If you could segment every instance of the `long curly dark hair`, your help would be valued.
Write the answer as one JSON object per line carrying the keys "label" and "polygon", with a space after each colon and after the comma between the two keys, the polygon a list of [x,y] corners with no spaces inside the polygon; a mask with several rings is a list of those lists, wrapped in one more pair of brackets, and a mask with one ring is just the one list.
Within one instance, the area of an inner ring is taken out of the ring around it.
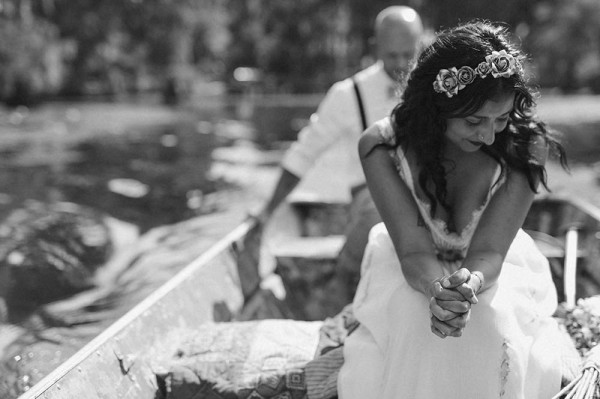
{"label": "long curly dark hair", "polygon": [[545,141],[553,154],[558,157],[563,167],[568,168],[564,149],[558,141],[555,134],[534,114],[536,92],[529,86],[523,68],[509,77],[497,78],[477,78],[452,97],[434,91],[433,84],[440,69],[468,66],[474,69],[493,51],[505,50],[523,65],[525,56],[510,39],[508,29],[501,24],[480,20],[475,20],[438,33],[434,42],[422,51],[407,80],[401,101],[392,112],[391,118],[398,145],[413,149],[420,163],[418,182],[431,204],[431,215],[435,214],[437,203],[449,211],[446,199],[446,173],[443,165],[444,138],[447,119],[465,117],[477,111],[489,100],[505,94],[515,93],[515,102],[506,128],[497,134],[493,145],[482,147],[482,151],[495,159],[501,166],[503,175],[517,169],[525,174],[532,190],[537,193],[537,181],[541,182],[548,192],[546,169],[536,160],[531,151],[532,144],[540,139]]}

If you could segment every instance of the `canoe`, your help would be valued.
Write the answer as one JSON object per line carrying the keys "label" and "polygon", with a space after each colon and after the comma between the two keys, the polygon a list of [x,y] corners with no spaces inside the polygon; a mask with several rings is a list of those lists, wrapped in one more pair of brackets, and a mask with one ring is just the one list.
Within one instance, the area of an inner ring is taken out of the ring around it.
{"label": "canoe", "polygon": [[576,198],[557,196],[548,196],[535,200],[525,220],[523,228],[531,235],[542,252],[549,260],[560,302],[564,302],[571,306],[575,305],[577,299],[589,297],[600,293],[600,259],[599,255],[600,247],[600,209],[586,201]]}
{"label": "canoe", "polygon": [[[305,278],[297,272],[317,267],[319,273],[325,274],[343,242],[340,227],[345,219],[345,204],[311,199],[288,204],[264,234],[275,241],[263,246],[258,257],[250,232],[256,227],[251,220],[244,222],[99,335],[65,362],[22,395],[20,399],[45,398],[170,398],[177,382],[173,377],[165,383],[164,375],[175,375],[167,368],[175,362],[199,373],[206,364],[184,363],[185,355],[204,345],[204,351],[211,350],[226,337],[231,348],[238,348],[237,332],[252,336],[252,347],[240,363],[248,362],[258,348],[267,352],[277,345],[277,339],[295,340],[301,348],[285,347],[288,354],[293,352],[296,360],[282,377],[288,385],[298,390],[279,393],[280,397],[305,397],[307,388],[303,368],[322,347],[323,328],[338,316],[318,321],[308,309],[318,303],[307,290],[303,296],[291,295],[283,299],[272,293],[292,286]],[[571,198],[549,196],[536,199],[523,226],[532,236],[550,261],[560,299],[571,303],[600,293],[600,255],[600,209],[588,203]],[[262,388],[282,389],[279,380],[271,378]],[[256,396],[254,391],[246,397],[275,397],[262,392],[262,396]],[[188,398],[215,397],[205,396],[189,394]],[[198,389],[209,389],[196,380]],[[182,342],[183,335],[194,342]],[[205,344],[208,336],[213,340],[211,344]],[[264,288],[274,286],[273,291]]]}
{"label": "canoe", "polygon": [[154,398],[157,388],[153,364],[161,362],[161,356],[173,353],[177,348],[177,337],[181,330],[198,327],[207,322],[226,318],[226,314],[238,312],[245,301],[238,271],[238,249],[251,224],[247,222],[242,224],[127,313],[21,396],[21,398],[116,398],[120,397],[143,398]]}

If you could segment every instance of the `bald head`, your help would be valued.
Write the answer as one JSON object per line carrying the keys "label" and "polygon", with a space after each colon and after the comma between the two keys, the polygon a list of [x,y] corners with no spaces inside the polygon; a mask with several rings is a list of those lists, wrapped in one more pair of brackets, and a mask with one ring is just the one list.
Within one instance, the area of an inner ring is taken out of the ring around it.
{"label": "bald head", "polygon": [[376,57],[383,62],[385,71],[393,78],[397,78],[408,71],[411,61],[418,52],[423,34],[423,27],[421,19],[417,12],[412,8],[405,6],[391,6],[381,11],[376,18],[375,25]]}
{"label": "bald head", "polygon": [[375,28],[376,34],[382,29],[392,26],[402,27],[407,30],[407,33],[419,36],[422,34],[423,28],[420,16],[418,14],[414,9],[407,6],[390,6],[381,11],[377,16],[375,22]]}

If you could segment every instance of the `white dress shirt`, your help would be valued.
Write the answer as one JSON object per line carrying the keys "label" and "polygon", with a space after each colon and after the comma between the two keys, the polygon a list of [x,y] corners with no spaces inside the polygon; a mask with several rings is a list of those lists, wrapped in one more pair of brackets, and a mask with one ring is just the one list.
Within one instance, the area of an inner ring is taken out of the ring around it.
{"label": "white dress shirt", "polygon": [[[358,102],[351,77],[334,84],[328,91],[317,110],[310,118],[310,123],[299,132],[297,140],[286,153],[282,162],[284,168],[298,177],[303,178],[326,152],[339,152],[334,165],[330,162],[326,169],[328,174],[334,174],[346,180],[345,184],[348,189],[364,183],[365,179],[358,155],[358,140],[363,129]],[[383,65],[380,61],[359,72],[355,76],[361,95],[367,126],[387,116],[399,100],[396,90],[399,85],[383,70]]]}

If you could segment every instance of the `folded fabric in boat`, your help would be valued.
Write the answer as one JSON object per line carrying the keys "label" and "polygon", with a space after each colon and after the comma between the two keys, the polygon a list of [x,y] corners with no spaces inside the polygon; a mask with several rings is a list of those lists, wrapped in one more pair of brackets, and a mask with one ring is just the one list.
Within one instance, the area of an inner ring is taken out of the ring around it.
{"label": "folded fabric in boat", "polygon": [[214,323],[208,323],[190,332],[183,342],[168,368],[169,372],[163,377],[166,399],[237,398],[252,398],[299,399],[306,398],[307,392],[304,367],[316,354],[319,341],[319,332],[323,323],[273,319],[257,321]]}
{"label": "folded fabric in boat", "polygon": [[305,368],[305,372],[307,384],[307,389],[308,399],[328,399],[337,398],[337,381],[339,373],[344,361],[343,354],[343,346],[339,346],[326,352],[322,355],[316,358],[307,364]]}

